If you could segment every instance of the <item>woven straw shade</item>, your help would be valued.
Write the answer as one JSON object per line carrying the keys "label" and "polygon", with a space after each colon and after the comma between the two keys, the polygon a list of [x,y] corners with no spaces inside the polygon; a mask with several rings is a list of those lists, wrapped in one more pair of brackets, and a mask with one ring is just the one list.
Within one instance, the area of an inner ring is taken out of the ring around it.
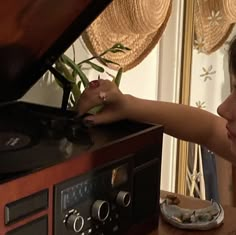
{"label": "woven straw shade", "polygon": [[[125,53],[108,53],[106,56],[107,59],[117,62],[123,67],[124,71],[132,68],[139,64],[150,52],[155,46],[159,40],[165,28],[171,12],[171,0],[114,0],[107,8],[86,30],[82,35],[84,41],[87,47],[93,55],[97,55],[114,45],[116,43],[121,43],[125,46],[130,48],[132,50]],[[113,70],[118,68],[113,65],[109,65]]]}
{"label": "woven straw shade", "polygon": [[233,26],[236,21],[236,0],[196,0],[195,5],[194,19],[195,39],[195,44],[197,44],[199,51],[204,53],[209,54],[219,49],[228,37],[232,30]]}

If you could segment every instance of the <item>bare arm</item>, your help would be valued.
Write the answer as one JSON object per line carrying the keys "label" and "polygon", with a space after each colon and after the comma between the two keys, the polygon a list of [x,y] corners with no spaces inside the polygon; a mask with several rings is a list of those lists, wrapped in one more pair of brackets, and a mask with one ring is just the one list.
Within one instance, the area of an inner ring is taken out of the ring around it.
{"label": "bare arm", "polygon": [[180,139],[200,144],[207,147],[208,149],[230,161],[235,163],[236,159],[231,151],[230,142],[227,136],[226,123],[224,119],[210,113],[201,109],[184,105],[158,101],[154,101],[146,100],[127,95],[122,94],[115,84],[106,80],[100,80],[100,86],[96,88],[89,88],[84,91],[80,99],[78,108],[81,115],[89,110],[96,105],[101,104],[102,100],[99,96],[100,93],[106,94],[106,101],[103,110],[97,114],[85,118],[94,124],[107,123],[126,118],[131,120],[142,121],[151,123],[162,124],[164,127],[165,133]]}
{"label": "bare arm", "polygon": [[192,107],[185,105],[171,103],[158,101],[154,101],[139,99],[128,95],[126,96],[127,102],[127,118],[134,120],[161,124],[164,125],[165,133],[177,138],[191,142],[197,143],[207,147],[208,149],[230,161],[235,163],[235,157],[232,153],[230,149],[230,143],[227,136],[226,125],[226,121],[222,118],[211,113],[198,108]]}

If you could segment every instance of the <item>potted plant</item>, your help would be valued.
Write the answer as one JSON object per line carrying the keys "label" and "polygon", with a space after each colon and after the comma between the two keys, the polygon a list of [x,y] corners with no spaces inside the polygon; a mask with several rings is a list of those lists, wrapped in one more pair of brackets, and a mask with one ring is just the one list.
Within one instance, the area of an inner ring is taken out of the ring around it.
{"label": "potted plant", "polygon": [[[49,69],[54,76],[57,83],[63,90],[63,94],[62,109],[65,110],[69,108],[73,109],[83,90],[84,89],[89,86],[89,80],[87,76],[84,71],[85,67],[83,66],[88,66],[92,69],[96,70],[99,74],[99,75],[106,72],[109,76],[111,76],[113,81],[119,86],[122,75],[123,70],[117,62],[109,60],[104,57],[108,53],[124,53],[130,49],[126,47],[120,43],[115,43],[112,47],[107,49],[99,55],[91,57],[82,61],[78,62],[75,61],[75,50],[72,44],[73,52],[73,57],[72,59],[65,54],[63,54],[58,58],[53,67]],[[118,66],[118,70],[115,76],[107,72],[106,69],[109,64],[114,64]],[[89,112],[94,113],[99,111],[101,107],[96,107]],[[101,65],[94,63],[93,60],[97,60],[101,62]]]}

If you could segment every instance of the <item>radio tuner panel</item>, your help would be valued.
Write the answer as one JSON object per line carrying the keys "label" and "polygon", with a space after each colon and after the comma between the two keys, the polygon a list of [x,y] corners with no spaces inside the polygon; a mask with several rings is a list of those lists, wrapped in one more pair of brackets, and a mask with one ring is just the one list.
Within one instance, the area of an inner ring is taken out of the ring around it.
{"label": "radio tuner panel", "polygon": [[92,171],[87,174],[70,179],[55,186],[54,234],[59,235],[78,234],[83,235],[92,234],[117,234],[126,230],[132,224],[132,198],[133,194],[132,190],[134,169],[133,166],[133,157],[126,157],[126,158]]}

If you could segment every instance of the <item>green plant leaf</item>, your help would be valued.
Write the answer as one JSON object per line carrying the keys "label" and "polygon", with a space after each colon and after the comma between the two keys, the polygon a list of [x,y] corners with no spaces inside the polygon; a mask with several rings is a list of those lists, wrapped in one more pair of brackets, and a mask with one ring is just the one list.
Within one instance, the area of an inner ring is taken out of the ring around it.
{"label": "green plant leaf", "polygon": [[70,96],[70,101],[73,105],[74,107],[75,103],[75,99],[73,95]]}
{"label": "green plant leaf", "polygon": [[72,74],[73,77],[76,81],[77,74],[73,69]]}
{"label": "green plant leaf", "polygon": [[112,51],[117,52],[122,52],[131,50],[130,48],[126,47],[122,44],[121,43],[117,43],[115,44],[110,48],[109,48],[100,54],[99,56],[102,56],[109,52],[114,52]]}
{"label": "green plant leaf", "polygon": [[79,66],[78,66],[76,70],[75,70],[78,74],[80,78],[82,83],[85,88],[89,86],[89,81],[87,77],[84,72],[83,72]]}
{"label": "green plant leaf", "polygon": [[109,49],[109,52],[116,53],[125,53],[125,51],[121,49],[117,48],[113,48]]}
{"label": "green plant leaf", "polygon": [[119,87],[122,75],[123,71],[123,68],[120,68],[118,71],[116,76],[113,80],[117,86],[118,87]]}
{"label": "green plant leaf", "polygon": [[114,64],[120,66],[120,64],[112,61],[108,59],[104,58],[100,58],[101,62],[105,64],[107,66],[109,64]]}
{"label": "green plant leaf", "polygon": [[79,88],[77,84],[73,86],[72,85],[72,90],[71,91],[73,94],[75,100],[78,100],[81,94],[80,88]]}
{"label": "green plant leaf", "polygon": [[71,83],[75,83],[76,82],[75,79],[70,72],[63,62],[62,60],[58,59],[55,64],[56,64],[56,67],[55,67],[58,71],[59,72],[60,72],[65,79]]}
{"label": "green plant leaf", "polygon": [[105,73],[113,79],[111,80],[115,80],[115,78],[115,77],[117,77],[112,74],[108,72]]}
{"label": "green plant leaf", "polygon": [[124,50],[130,51],[131,49],[127,47],[126,47],[121,43],[117,43],[113,45],[112,48],[118,48]]}
{"label": "green plant leaf", "polygon": [[80,90],[81,88],[81,81],[78,81],[77,85]]}
{"label": "green plant leaf", "polygon": [[82,82],[84,87],[87,87],[89,85],[89,81],[87,77],[80,67],[81,66],[79,66],[72,61],[68,56],[64,55],[62,55],[62,58],[64,62],[76,72],[79,76]]}
{"label": "green plant leaf", "polygon": [[76,52],[75,51],[75,46],[73,42],[72,46],[73,58],[73,62],[75,63]]}
{"label": "green plant leaf", "polygon": [[94,69],[99,72],[103,73],[105,70],[103,67],[99,66],[96,64],[90,61],[86,61],[87,65],[88,64]]}

